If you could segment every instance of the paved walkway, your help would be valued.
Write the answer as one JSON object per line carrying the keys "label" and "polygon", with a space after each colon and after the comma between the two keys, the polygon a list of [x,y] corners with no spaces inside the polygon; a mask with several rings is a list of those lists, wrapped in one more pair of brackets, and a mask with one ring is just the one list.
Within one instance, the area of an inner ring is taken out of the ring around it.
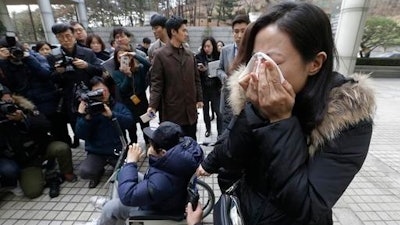
{"label": "paved walkway", "polygon": [[[373,136],[369,154],[363,167],[352,183],[334,208],[334,217],[335,225],[354,225],[363,224],[368,225],[377,224],[400,224],[400,92],[400,79],[375,79],[374,83],[376,87],[377,101],[378,106]],[[94,189],[88,189],[88,181],[80,180],[75,183],[63,183],[60,196],[52,200],[48,195],[48,189],[45,190],[42,196],[32,200],[22,197],[17,197],[7,193],[0,194],[0,224],[7,225],[16,224],[20,225],[25,224],[29,225],[38,224],[64,225],[87,221],[98,217],[99,213],[89,204],[89,198],[94,195],[108,195],[108,187],[103,188],[103,185],[112,172],[109,166],[106,173],[98,187]],[[213,133],[209,138],[204,138],[205,126],[201,117],[198,127],[198,134],[199,142],[212,142],[216,140],[215,120],[212,125]],[[84,158],[83,142],[81,142],[81,147],[73,150],[74,169]],[[214,189],[217,196],[220,195],[215,177],[205,179]],[[208,217],[205,221],[212,224],[212,218]],[[208,152],[212,149],[208,147],[203,148]],[[143,171],[146,165],[142,167]]]}

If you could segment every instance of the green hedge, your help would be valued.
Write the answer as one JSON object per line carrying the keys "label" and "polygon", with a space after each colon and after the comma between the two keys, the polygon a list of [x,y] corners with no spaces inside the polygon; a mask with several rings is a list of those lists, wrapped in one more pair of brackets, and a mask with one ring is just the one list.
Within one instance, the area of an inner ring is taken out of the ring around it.
{"label": "green hedge", "polygon": [[400,58],[357,58],[356,63],[356,65],[363,65],[380,66],[400,66]]}

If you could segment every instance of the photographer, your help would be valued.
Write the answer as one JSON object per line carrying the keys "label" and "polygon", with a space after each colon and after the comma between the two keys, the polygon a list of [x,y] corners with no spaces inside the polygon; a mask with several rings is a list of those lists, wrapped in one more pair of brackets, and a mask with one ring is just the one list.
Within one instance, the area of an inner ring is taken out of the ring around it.
{"label": "photographer", "polygon": [[[6,147],[2,150],[2,157],[16,162],[21,170],[19,179],[21,187],[25,196],[29,198],[35,198],[41,195],[45,184],[50,188],[49,194],[51,198],[57,197],[60,192],[60,184],[63,179],[73,182],[76,181],[76,177],[73,173],[72,158],[71,151],[67,144],[57,141],[53,141],[51,136],[48,133],[50,129],[50,123],[43,114],[37,110],[34,104],[22,96],[12,95],[8,88],[3,87],[0,104],[0,135]],[[56,169],[56,159],[60,169],[61,177]],[[44,163],[46,167],[46,172],[42,175],[42,167]]]}
{"label": "photographer", "polygon": [[133,117],[130,111],[121,103],[115,102],[110,93],[110,86],[106,86],[112,82],[111,76],[105,79],[98,77],[93,77],[90,81],[91,91],[86,91],[78,88],[77,93],[81,100],[78,110],[79,115],[77,121],[75,130],[77,136],[85,141],[85,149],[87,152],[87,157],[82,162],[79,169],[80,176],[84,179],[90,179],[89,188],[95,188],[98,184],[104,172],[104,166],[108,164],[114,167],[119,157],[114,152],[122,150],[122,144],[120,140],[119,134],[114,126],[112,119],[116,118],[120,125],[122,130],[126,129],[133,125]]}
{"label": "photographer", "polygon": [[[65,23],[60,24],[56,24],[52,26],[52,31],[61,45],[60,54],[56,55],[56,61],[53,66],[53,78],[62,90],[62,101],[59,102],[61,112],[67,112],[65,115],[66,119],[71,125],[72,129],[74,129],[76,121],[76,110],[78,103],[73,102],[74,96],[73,90],[75,85],[82,82],[87,85],[90,79],[94,76],[102,76],[102,68],[99,61],[94,53],[90,49],[77,45],[73,27]],[[79,140],[74,136],[74,143],[71,147],[75,147],[79,146]]]}
{"label": "photographer", "polygon": [[[149,122],[144,123],[140,118],[140,116],[146,113],[149,105],[146,93],[147,86],[146,75],[150,67],[150,63],[146,59],[124,47],[116,47],[114,54],[115,70],[111,73],[112,77],[115,81],[119,91],[122,103],[130,110],[133,115],[135,122],[128,130],[130,139],[130,143],[137,143],[138,138],[137,135],[137,128],[136,123],[139,122],[142,130],[146,127],[149,127]],[[147,135],[143,135],[146,144],[149,143]],[[123,59],[127,59],[125,63]]]}
{"label": "photographer", "polygon": [[0,82],[6,85],[12,92],[25,97],[32,101],[41,113],[43,113],[52,125],[51,133],[56,140],[62,141],[68,143],[70,142],[66,126],[63,130],[63,125],[59,123],[60,120],[56,111],[58,102],[60,97],[51,78],[51,72],[47,63],[42,63],[38,61],[38,58],[23,49],[21,45],[17,42],[14,34],[8,32],[8,36],[0,39],[0,67],[3,71],[3,75],[0,79]]}

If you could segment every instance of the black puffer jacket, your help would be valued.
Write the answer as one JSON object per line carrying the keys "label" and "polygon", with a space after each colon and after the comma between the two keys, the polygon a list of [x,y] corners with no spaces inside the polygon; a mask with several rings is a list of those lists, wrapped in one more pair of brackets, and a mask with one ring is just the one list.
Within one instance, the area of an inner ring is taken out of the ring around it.
{"label": "black puffer jacket", "polygon": [[298,119],[295,115],[290,118],[271,124],[258,116],[251,104],[245,103],[243,94],[237,83],[237,74],[230,78],[231,86],[231,103],[233,111],[238,117],[227,138],[210,153],[202,165],[207,172],[217,172],[221,166],[227,169],[243,170],[243,174],[240,187],[237,192],[245,218],[246,224],[291,225],[317,224],[322,225],[332,224],[332,208],[348,186],[361,167],[367,154],[372,133],[372,119],[375,109],[375,103],[373,92],[369,86],[365,77],[356,75],[348,82],[343,79],[338,79],[342,84],[331,90],[328,105],[328,110],[321,124],[314,129],[309,136],[305,135]]}

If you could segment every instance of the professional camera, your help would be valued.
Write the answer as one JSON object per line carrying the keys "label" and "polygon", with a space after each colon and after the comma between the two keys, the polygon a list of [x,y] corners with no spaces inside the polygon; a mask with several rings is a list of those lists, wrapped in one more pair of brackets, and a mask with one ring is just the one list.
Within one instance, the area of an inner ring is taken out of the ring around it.
{"label": "professional camera", "polygon": [[24,51],[18,44],[17,46],[17,42],[16,38],[15,33],[11,32],[7,32],[6,35],[6,40],[8,47],[9,50],[11,55],[16,59],[14,60],[21,61],[24,56]]}
{"label": "professional camera", "polygon": [[18,110],[18,106],[13,103],[4,101],[0,101],[0,116],[3,116],[11,114],[17,111]]}
{"label": "professional camera", "polygon": [[86,113],[92,115],[98,114],[104,112],[105,110],[102,100],[104,90],[102,89],[92,91],[88,90],[90,89],[82,82],[75,86],[75,95],[77,100],[83,101],[87,102]]}
{"label": "professional camera", "polygon": [[56,63],[57,67],[64,67],[66,72],[71,71],[75,71],[73,63],[74,59],[74,58],[64,55],[66,54],[61,54],[57,56],[56,55],[56,60],[55,65]]}

